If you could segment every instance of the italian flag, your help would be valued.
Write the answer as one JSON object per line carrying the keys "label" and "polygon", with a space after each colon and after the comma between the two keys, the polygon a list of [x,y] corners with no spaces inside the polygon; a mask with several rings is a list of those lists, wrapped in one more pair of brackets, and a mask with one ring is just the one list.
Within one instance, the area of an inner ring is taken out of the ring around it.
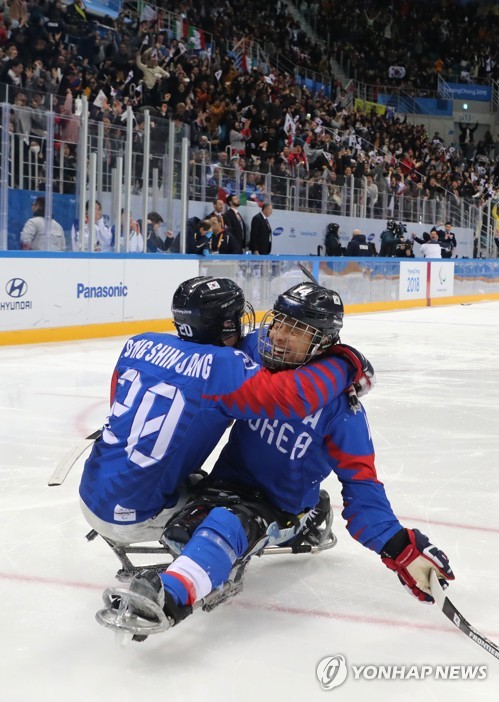
{"label": "italian flag", "polygon": [[206,46],[205,36],[203,30],[199,30],[188,24],[186,20],[180,20],[176,22],[175,29],[175,38],[179,40],[181,39],[186,41],[193,49],[200,50],[205,48]]}
{"label": "italian flag", "polygon": [[203,30],[199,30],[189,25],[188,30],[188,42],[190,46],[196,50],[200,50],[205,49],[206,45],[205,38]]}

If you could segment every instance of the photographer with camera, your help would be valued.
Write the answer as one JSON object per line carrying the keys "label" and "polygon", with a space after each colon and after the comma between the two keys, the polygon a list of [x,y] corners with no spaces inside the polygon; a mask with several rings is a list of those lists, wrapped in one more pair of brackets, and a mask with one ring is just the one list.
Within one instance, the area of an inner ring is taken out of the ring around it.
{"label": "photographer with camera", "polygon": [[396,253],[397,257],[401,257],[406,258],[406,257],[415,258],[415,255],[413,250],[413,246],[414,242],[410,239],[406,239],[406,240],[397,245]]}
{"label": "photographer with camera", "polygon": [[386,229],[380,234],[381,244],[379,256],[384,257],[393,257],[397,256],[397,248],[403,240],[406,227],[403,223],[397,223],[391,218],[387,223]]}

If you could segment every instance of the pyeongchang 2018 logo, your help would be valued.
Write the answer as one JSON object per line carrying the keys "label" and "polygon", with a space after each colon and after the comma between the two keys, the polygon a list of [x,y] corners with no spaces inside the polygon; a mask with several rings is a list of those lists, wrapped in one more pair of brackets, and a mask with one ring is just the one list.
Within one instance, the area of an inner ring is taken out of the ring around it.
{"label": "pyeongchang 2018 logo", "polygon": [[28,289],[27,283],[24,279],[20,278],[13,278],[8,281],[5,287],[6,292],[9,297],[14,298],[22,298],[27,293]]}

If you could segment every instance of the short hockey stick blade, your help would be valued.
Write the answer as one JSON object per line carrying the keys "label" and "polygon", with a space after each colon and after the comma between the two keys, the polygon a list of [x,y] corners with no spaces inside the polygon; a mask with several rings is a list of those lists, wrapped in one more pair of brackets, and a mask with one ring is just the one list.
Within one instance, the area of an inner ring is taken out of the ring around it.
{"label": "short hockey stick blade", "polygon": [[101,430],[99,429],[80,442],[61,460],[52,474],[48,482],[48,486],[58,486],[62,484],[78,459],[88,448],[92,446],[95,440],[101,436]]}
{"label": "short hockey stick blade", "polygon": [[439,581],[435,570],[431,570],[430,585],[432,595],[437,605],[451,622],[470,639],[499,660],[499,647],[475,629],[463,616],[456,608],[446,595]]}
{"label": "short hockey stick blade", "polygon": [[317,280],[313,274],[304,266],[300,263],[298,265],[299,267],[302,271],[305,276],[313,283],[317,285],[319,284]]}

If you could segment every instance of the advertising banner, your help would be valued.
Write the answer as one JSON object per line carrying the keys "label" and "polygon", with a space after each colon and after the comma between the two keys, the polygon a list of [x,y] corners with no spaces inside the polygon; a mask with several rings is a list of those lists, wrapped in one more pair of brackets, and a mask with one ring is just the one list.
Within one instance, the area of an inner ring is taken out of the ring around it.
{"label": "advertising banner", "polygon": [[450,83],[446,83],[446,86],[451,94],[453,100],[462,100],[464,99],[472,101],[480,101],[487,102],[491,100],[491,89],[489,85],[472,84]]}
{"label": "advertising banner", "polygon": [[454,294],[454,263],[450,261],[434,261],[431,263],[430,282],[430,298],[449,297]]}
{"label": "advertising banner", "polygon": [[171,316],[171,300],[174,292],[182,281],[198,274],[199,260],[179,259],[174,261],[153,257],[140,260],[136,258],[115,256],[94,256],[90,258],[74,257],[62,254],[51,258],[46,255],[27,259],[0,258],[0,331],[73,326],[80,325],[167,318]]}
{"label": "advertising banner", "polygon": [[400,266],[399,293],[399,300],[421,299],[426,297],[427,290],[427,268],[429,264],[423,261],[401,261]]}

